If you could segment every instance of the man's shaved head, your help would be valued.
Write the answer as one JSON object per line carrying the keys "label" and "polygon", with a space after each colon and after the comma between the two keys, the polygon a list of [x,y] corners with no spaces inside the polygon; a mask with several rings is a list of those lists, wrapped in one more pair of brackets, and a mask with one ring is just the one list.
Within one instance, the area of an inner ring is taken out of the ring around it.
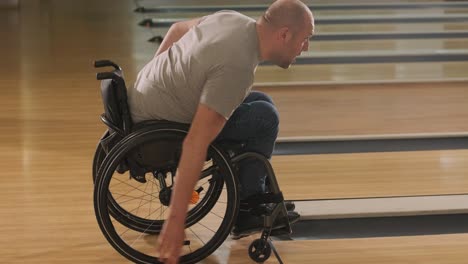
{"label": "man's shaved head", "polygon": [[305,4],[298,0],[277,0],[268,8],[264,15],[257,20],[257,31],[259,42],[261,58],[272,62],[277,65],[283,68],[288,68],[303,51],[308,51],[309,41],[314,32],[314,20],[313,15],[309,8]]}
{"label": "man's shaved head", "polygon": [[303,26],[304,22],[310,20],[312,14],[308,7],[302,2],[298,0],[277,0],[269,7],[265,13],[262,18],[268,25],[276,29],[282,27],[287,27],[291,29],[297,29]]}

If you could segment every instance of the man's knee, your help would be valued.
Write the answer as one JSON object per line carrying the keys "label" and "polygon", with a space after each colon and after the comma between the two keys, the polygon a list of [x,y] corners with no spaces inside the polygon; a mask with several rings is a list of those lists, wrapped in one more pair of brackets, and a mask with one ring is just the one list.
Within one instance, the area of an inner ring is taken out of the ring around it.
{"label": "man's knee", "polygon": [[248,96],[252,96],[253,99],[254,97],[254,101],[264,101],[269,103],[273,105],[274,105],[274,103],[271,97],[265,93],[258,91],[252,91],[250,95]]}
{"label": "man's knee", "polygon": [[272,129],[274,131],[278,130],[279,124],[279,115],[277,110],[276,107],[272,104],[265,101],[256,101],[251,104],[252,110],[252,114],[256,115],[255,116],[255,119],[259,120],[263,120],[266,125],[267,123],[268,129]]}

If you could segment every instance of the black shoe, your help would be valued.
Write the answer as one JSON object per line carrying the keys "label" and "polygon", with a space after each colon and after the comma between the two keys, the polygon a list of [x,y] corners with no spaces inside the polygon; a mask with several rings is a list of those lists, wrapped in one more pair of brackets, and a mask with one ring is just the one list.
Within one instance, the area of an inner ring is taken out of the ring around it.
{"label": "black shoe", "polygon": [[294,211],[295,207],[295,204],[291,201],[285,201],[284,203],[287,210],[288,211]]}
{"label": "black shoe", "polygon": [[[256,216],[244,211],[240,211],[238,216],[237,221],[231,233],[231,239],[236,240],[262,231],[264,227],[264,218],[261,216]],[[297,222],[301,216],[297,212],[293,211],[288,211],[288,220],[290,224]],[[272,231],[286,227],[285,219],[279,219],[279,218],[275,220]]]}

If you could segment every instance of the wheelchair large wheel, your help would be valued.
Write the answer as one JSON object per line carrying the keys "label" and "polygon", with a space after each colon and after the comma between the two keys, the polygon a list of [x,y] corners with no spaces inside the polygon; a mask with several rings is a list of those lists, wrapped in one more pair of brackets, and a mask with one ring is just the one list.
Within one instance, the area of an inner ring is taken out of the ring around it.
{"label": "wheelchair large wheel", "polygon": [[95,152],[93,160],[92,169],[92,177],[93,183],[95,182],[99,169],[106,155],[106,154],[100,143],[98,142]]}
{"label": "wheelchair large wheel", "polygon": [[[132,261],[139,263],[158,263],[155,251],[155,243],[164,221],[167,217],[167,203],[164,199],[163,190],[171,190],[173,179],[171,167],[162,173],[146,173],[146,183],[141,183],[133,179],[127,174],[120,174],[115,171],[120,162],[134,149],[139,146],[153,143],[158,141],[179,140],[185,136],[186,131],[174,129],[158,129],[138,132],[116,145],[103,161],[101,165],[95,182],[94,201],[96,215],[100,228],[111,245],[121,254]],[[237,183],[226,155],[217,146],[210,146],[203,174],[196,186],[200,193],[200,199],[192,204],[189,208],[186,225],[186,239],[180,263],[194,263],[208,256],[221,245],[229,233],[236,217],[239,201]],[[154,175],[165,176],[163,181]]]}
{"label": "wheelchair large wheel", "polygon": [[[215,204],[222,190],[224,182],[216,171],[212,171],[215,167],[212,160],[208,159],[205,165],[205,170],[202,172],[205,174],[203,182],[199,181],[199,186],[203,189],[198,189],[202,194],[202,199],[196,203],[190,209],[188,213],[188,226],[190,226],[206,215]],[[116,201],[111,193],[108,195],[109,201],[109,211],[113,218],[120,222],[122,224],[131,229],[150,234],[157,234],[160,232],[158,225],[154,225],[154,220],[139,216],[123,207]],[[93,182],[95,182],[99,169],[105,158],[106,154],[101,145],[102,144],[98,144],[95,153],[93,161]],[[170,137],[160,135],[159,141],[182,141],[184,134],[174,134]],[[140,184],[134,181],[128,175],[128,182],[129,186],[139,185],[139,189],[147,188],[148,184]],[[150,142],[157,146],[158,139],[157,138]],[[157,185],[160,196],[165,194]],[[172,168],[166,168],[166,172],[169,170],[176,171],[176,167]],[[166,199],[170,196],[170,192],[166,192]],[[153,176],[149,175],[150,185],[151,181]],[[166,190],[170,190],[170,188],[166,188]]]}

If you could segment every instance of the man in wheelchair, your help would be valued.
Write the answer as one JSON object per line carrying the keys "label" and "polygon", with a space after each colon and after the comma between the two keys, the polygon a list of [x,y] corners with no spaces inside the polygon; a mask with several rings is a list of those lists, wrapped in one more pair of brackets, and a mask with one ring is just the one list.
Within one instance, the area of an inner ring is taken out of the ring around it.
{"label": "man in wheelchair", "polygon": [[[168,263],[176,262],[184,239],[184,224],[191,194],[200,173],[209,144],[214,141],[225,141],[242,143],[242,151],[257,152],[270,159],[277,138],[279,122],[278,113],[270,97],[263,93],[250,91],[257,65],[263,61],[268,61],[285,69],[289,67],[300,53],[308,50],[308,42],[314,30],[314,22],[312,14],[306,5],[297,0],[277,0],[257,21],[234,11],[221,11],[201,18],[175,23],[169,30],[154,57],[139,73],[134,87],[128,89],[128,100],[133,121],[137,122],[156,119],[191,124],[188,134],[184,140],[169,215],[159,239],[159,250]],[[256,160],[245,160],[238,167],[238,172],[241,191],[241,209],[232,233],[233,238],[239,238],[261,230],[264,221],[258,214],[261,208],[249,208],[248,201],[267,191],[268,185],[265,181],[265,167]],[[293,211],[295,205],[287,204],[289,222],[298,221],[299,215]],[[275,228],[281,228],[281,221],[277,221]]]}

